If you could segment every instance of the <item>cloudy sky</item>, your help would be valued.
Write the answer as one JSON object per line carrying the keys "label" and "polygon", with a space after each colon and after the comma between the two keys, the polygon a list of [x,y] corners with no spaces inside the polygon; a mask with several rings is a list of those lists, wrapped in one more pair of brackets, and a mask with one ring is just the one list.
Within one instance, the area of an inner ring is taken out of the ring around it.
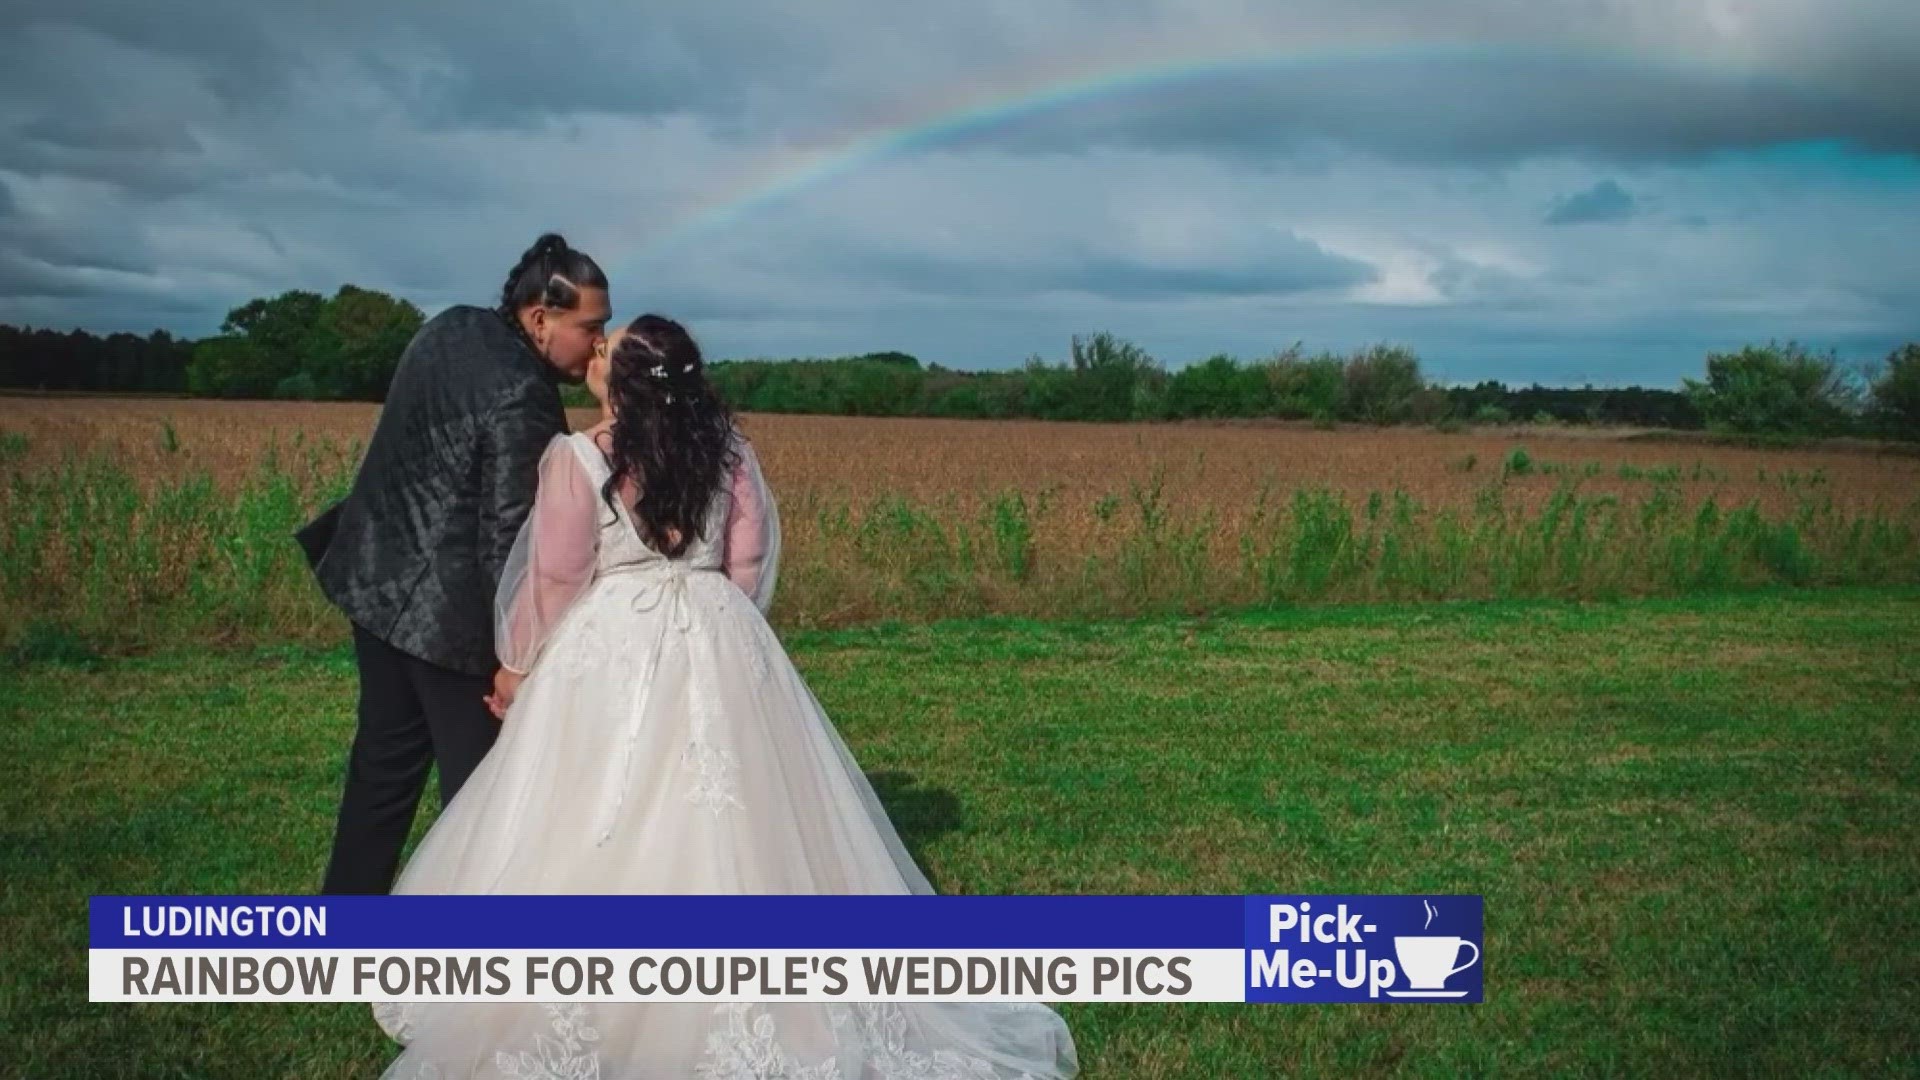
{"label": "cloudy sky", "polygon": [[1171,367],[1220,351],[1255,357],[1296,341],[1337,350],[1385,340],[1413,345],[1439,379],[1673,384],[1711,349],[1788,336],[1863,359],[1920,335],[1920,5],[1910,0],[886,0],[498,3],[488,0],[339,0],[287,14],[257,0],[11,0],[0,14],[0,322],[206,334],[234,304],[292,287],[330,292],[344,281],[403,294],[426,309],[491,300],[519,251],[541,230],[558,228],[613,275],[617,315],[657,310],[685,318],[715,356],[818,355],[897,348],[953,366],[989,368],[1063,356],[1071,333],[1107,329],[1138,341]]}

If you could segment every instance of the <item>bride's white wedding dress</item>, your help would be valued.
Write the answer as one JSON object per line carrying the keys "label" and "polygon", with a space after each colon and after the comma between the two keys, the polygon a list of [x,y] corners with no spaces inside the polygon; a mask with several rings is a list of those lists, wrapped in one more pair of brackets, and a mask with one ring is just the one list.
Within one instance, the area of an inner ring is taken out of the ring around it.
{"label": "bride's white wedding dress", "polygon": [[[909,856],[868,782],[763,617],[778,575],[779,519],[749,442],[739,440],[741,464],[714,499],[706,529],[681,558],[669,559],[642,541],[625,504],[610,509],[599,494],[611,468],[589,436],[557,436],[543,460],[536,504],[510,558],[497,605],[501,662],[527,673],[492,751],[438,818],[397,880],[395,894],[925,894],[934,891]],[[386,1032],[405,1046],[386,1077],[771,1078],[854,1080],[1071,1077],[1078,1070],[1075,1047],[1058,1013],[1040,1004],[879,1003],[488,1003],[376,1003],[373,1014]]]}

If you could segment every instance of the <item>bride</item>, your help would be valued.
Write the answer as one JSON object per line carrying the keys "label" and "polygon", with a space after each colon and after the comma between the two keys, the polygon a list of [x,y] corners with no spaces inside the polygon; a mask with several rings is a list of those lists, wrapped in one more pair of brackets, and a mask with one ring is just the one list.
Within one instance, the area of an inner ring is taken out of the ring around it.
{"label": "bride", "polygon": [[[932,894],[932,886],[913,863],[869,784],[764,619],[777,577],[780,522],[754,453],[706,378],[697,345],[677,322],[648,314],[610,336],[587,374],[604,416],[595,428],[554,438],[543,459],[536,503],[516,543],[496,599],[496,638],[504,673],[491,700],[505,722],[498,742],[422,841],[392,890],[397,894]],[[1073,1077],[1077,1051],[1062,1018],[1042,1004],[926,1003],[380,1003],[372,1008],[382,1028],[405,1047],[385,1077],[770,1078],[857,1080]]]}

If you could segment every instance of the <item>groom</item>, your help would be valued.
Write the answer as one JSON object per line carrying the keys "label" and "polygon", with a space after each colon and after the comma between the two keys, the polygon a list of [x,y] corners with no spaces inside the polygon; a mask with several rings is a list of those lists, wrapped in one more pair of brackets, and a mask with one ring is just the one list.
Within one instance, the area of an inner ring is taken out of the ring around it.
{"label": "groom", "polygon": [[485,701],[496,672],[493,599],[511,547],[533,504],[539,460],[552,437],[567,431],[558,382],[581,382],[610,315],[606,277],[593,260],[551,233],[536,241],[510,273],[498,310],[456,305],[425,324],[405,349],[350,494],[296,534],[324,593],[352,622],[360,689],[357,724],[323,894],[364,894],[389,892],[430,766],[437,761],[442,804],[449,803],[494,743],[498,724]]}

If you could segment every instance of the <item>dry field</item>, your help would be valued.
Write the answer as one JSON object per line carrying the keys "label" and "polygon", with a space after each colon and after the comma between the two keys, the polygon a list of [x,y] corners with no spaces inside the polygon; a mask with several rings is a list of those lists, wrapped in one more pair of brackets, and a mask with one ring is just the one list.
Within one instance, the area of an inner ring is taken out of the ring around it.
{"label": "dry field", "polygon": [[[775,622],[805,626],[990,614],[1114,616],[1264,602],[1559,595],[1586,597],[1766,586],[1920,581],[1920,456],[1865,446],[1750,450],[1650,432],[1531,427],[1472,431],[1240,422],[1146,425],[752,415],[744,417],[780,502],[787,543]],[[379,412],[373,405],[0,395],[0,614],[13,626],[37,617],[51,635],[136,643],[162,635],[238,640],[327,639],[337,630],[298,563],[287,532],[345,485]]]}
{"label": "dry field", "polygon": [[[1620,467],[1677,470],[1676,483],[1688,504],[1712,494],[1725,506],[1756,500],[1766,512],[1786,511],[1810,485],[1832,494],[1836,507],[1851,512],[1902,511],[1920,496],[1920,455],[1858,448],[1771,450],[1719,446],[1627,429],[1516,427],[1449,433],[1415,427],[1318,429],[1300,422],[1227,422],[1156,425],[752,415],[742,417],[781,500],[867,502],[886,493],[971,512],[1000,491],[1052,492],[1052,505],[1091,524],[1100,498],[1128,496],[1130,484],[1147,484],[1160,469],[1168,510],[1179,517],[1211,507],[1224,531],[1235,531],[1266,482],[1278,493],[1321,486],[1356,500],[1402,488],[1426,506],[1468,506],[1515,447],[1524,447],[1537,465],[1600,466],[1581,490],[1632,499],[1645,492],[1649,480],[1621,478]],[[365,404],[220,402],[199,400],[0,396],[0,431],[24,433],[29,449],[14,466],[56,462],[63,450],[102,451],[147,478],[172,478],[203,469],[223,486],[243,480],[257,468],[270,444],[327,443],[344,453],[372,432],[379,406]],[[1507,479],[1514,505],[1537,506],[1564,475],[1537,470]],[[574,411],[575,428],[593,423],[593,413]],[[178,447],[169,451],[169,426]]]}

